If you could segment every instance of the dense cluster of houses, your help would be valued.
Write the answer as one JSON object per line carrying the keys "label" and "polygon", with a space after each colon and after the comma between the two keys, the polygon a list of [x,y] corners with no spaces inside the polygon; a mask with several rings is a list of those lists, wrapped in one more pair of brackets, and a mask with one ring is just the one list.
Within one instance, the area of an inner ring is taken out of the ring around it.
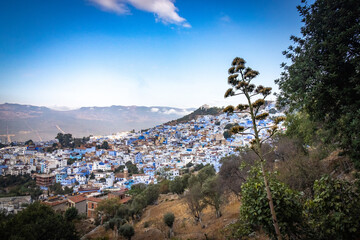
{"label": "dense cluster of houses", "polygon": [[[88,142],[80,147],[72,149],[58,149],[50,153],[42,151],[45,147],[57,142],[51,141],[29,146],[17,147],[17,146],[0,149],[0,175],[10,175],[32,174],[36,179],[36,184],[46,191],[50,185],[56,183],[73,188],[74,194],[79,194],[72,197],[64,197],[54,196],[57,200],[48,203],[55,208],[61,208],[67,206],[75,205],[90,217],[92,209],[96,208],[96,204],[104,197],[103,193],[108,192],[121,195],[126,189],[130,189],[133,184],[142,183],[147,184],[156,183],[159,176],[165,177],[171,180],[180,175],[188,163],[197,164],[212,164],[218,172],[220,165],[220,158],[236,153],[235,148],[248,145],[253,138],[251,128],[247,129],[243,135],[238,135],[225,139],[223,134],[226,126],[230,123],[236,123],[247,128],[253,124],[248,114],[221,114],[217,116],[208,115],[200,116],[191,121],[174,125],[162,125],[136,132],[124,132],[108,136],[92,136]],[[271,118],[283,114],[275,111],[270,114],[270,118],[258,122],[259,126],[264,129],[261,133],[263,137],[267,134],[265,128],[273,125]],[[124,166],[129,161],[139,169],[139,174],[130,174],[125,166],[122,171],[116,171],[120,166]],[[101,145],[104,141],[108,141],[109,149],[100,149],[95,146]],[[263,110],[268,111],[274,107],[270,104]]]}

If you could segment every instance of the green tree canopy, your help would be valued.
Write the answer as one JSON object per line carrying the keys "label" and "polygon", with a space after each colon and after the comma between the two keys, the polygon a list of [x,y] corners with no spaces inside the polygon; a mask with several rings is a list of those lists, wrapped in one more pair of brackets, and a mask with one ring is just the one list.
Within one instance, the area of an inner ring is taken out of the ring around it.
{"label": "green tree canopy", "polygon": [[39,202],[35,202],[22,211],[15,215],[7,221],[1,223],[4,227],[1,233],[1,238],[6,239],[21,239],[34,240],[63,239],[78,239],[74,226],[71,222],[65,221],[61,214],[57,214],[48,206],[44,205]]}
{"label": "green tree canopy", "polygon": [[335,143],[349,154],[360,167],[360,141],[358,130],[360,123],[360,31],[359,23],[360,19],[360,0],[317,0],[311,5],[305,4],[298,7],[304,25],[301,29],[301,37],[291,37],[295,44],[283,53],[292,61],[289,65],[283,63],[284,71],[280,79],[276,80],[281,91],[277,101],[281,104],[291,106],[290,110],[301,110],[309,114],[311,120],[320,124],[329,131],[327,140]]}
{"label": "green tree canopy", "polygon": [[131,240],[132,236],[134,236],[135,232],[133,226],[130,226],[132,225],[125,223],[127,224],[122,225],[119,229],[119,233],[123,236],[129,240]]}

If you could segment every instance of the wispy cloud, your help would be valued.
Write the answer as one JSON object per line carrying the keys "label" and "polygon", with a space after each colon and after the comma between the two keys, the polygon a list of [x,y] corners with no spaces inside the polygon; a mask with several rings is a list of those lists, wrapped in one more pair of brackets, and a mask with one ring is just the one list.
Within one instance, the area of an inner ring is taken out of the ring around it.
{"label": "wispy cloud", "polygon": [[162,22],[166,24],[175,24],[183,27],[190,28],[191,26],[185,18],[181,17],[178,13],[178,8],[174,4],[175,0],[88,0],[105,11],[109,11],[114,12],[118,14],[129,14],[130,12],[128,6],[130,5],[134,7],[139,10],[154,13],[156,21]]}
{"label": "wispy cloud", "polygon": [[227,23],[231,22],[231,18],[227,15],[225,15],[223,14],[221,18],[220,16],[220,21]]}

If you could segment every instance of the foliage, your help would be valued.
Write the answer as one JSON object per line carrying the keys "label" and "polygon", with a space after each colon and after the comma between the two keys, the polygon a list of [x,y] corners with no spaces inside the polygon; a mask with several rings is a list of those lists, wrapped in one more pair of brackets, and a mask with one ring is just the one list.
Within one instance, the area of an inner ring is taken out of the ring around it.
{"label": "foliage", "polygon": [[139,194],[134,197],[131,204],[131,209],[132,215],[134,215],[138,217],[141,213],[143,209],[147,206],[147,203],[145,197],[141,194]]}
{"label": "foliage", "polygon": [[71,222],[65,221],[62,215],[56,213],[48,206],[42,204],[38,202],[35,202],[25,209],[4,222],[0,222],[4,227],[1,233],[3,239],[25,239],[32,240],[65,239],[78,239],[78,236],[76,234],[74,226]]}
{"label": "foliage", "polygon": [[199,222],[201,223],[202,217],[202,211],[206,208],[206,204],[203,200],[203,196],[200,183],[196,182],[195,182],[191,187],[187,193],[186,192],[185,199],[186,201],[190,211],[194,218],[196,223]]}
{"label": "foliage", "polygon": [[187,173],[183,175],[182,174],[181,180],[182,178],[182,183],[185,190],[188,186],[188,182],[191,175]]}
{"label": "foliage", "polygon": [[163,219],[165,224],[169,227],[172,228],[173,224],[175,220],[175,215],[173,213],[169,212],[165,214],[164,215]]}
{"label": "foliage", "polygon": [[[259,168],[253,167],[247,180],[242,186],[242,204],[240,208],[240,218],[254,229],[261,226],[263,230],[273,238],[275,238],[276,234],[273,226],[271,213],[268,205],[268,201],[262,174]],[[300,201],[300,197],[298,193],[290,189],[277,180],[273,176],[269,176],[269,184],[273,198],[275,210],[277,214],[281,233],[283,236],[287,236],[291,239],[299,238],[300,231],[299,228],[303,222],[301,218],[302,214],[302,207]]]}
{"label": "foliage", "polygon": [[139,171],[135,164],[134,164],[130,161],[126,162],[125,164],[128,169],[128,173],[131,174],[138,174],[139,172]]}
{"label": "foliage", "polygon": [[184,191],[184,186],[183,181],[181,177],[175,177],[175,179],[169,183],[169,188],[170,192],[172,192],[178,194],[182,194]]}
{"label": "foliage", "polygon": [[163,219],[164,223],[169,227],[169,237],[173,236],[172,235],[172,229],[175,219],[175,215],[171,212],[167,212],[169,213],[164,214]]}
{"label": "foliage", "polygon": [[220,114],[222,110],[221,108],[213,107],[207,108],[201,107],[199,108],[193,112],[179,119],[166,123],[166,125],[170,125],[175,124],[189,122],[194,119],[196,119],[197,116],[210,115],[218,115]]}
{"label": "foliage", "polygon": [[143,193],[147,204],[148,205],[154,204],[157,200],[159,196],[159,186],[154,184],[149,184],[146,189],[145,189]]}
{"label": "foliage", "polygon": [[73,188],[71,188],[67,187],[67,186],[63,189],[61,184],[59,183],[55,183],[49,187],[49,190],[55,194],[58,195],[71,194],[73,192]]}
{"label": "foliage", "polygon": [[224,199],[223,195],[221,191],[221,186],[219,185],[218,176],[210,176],[210,177],[206,179],[202,187],[202,193],[204,196],[204,202],[209,205],[213,207],[215,210],[215,214],[217,218],[222,216],[220,209],[220,207]]}
{"label": "foliage", "polygon": [[159,184],[159,193],[161,194],[165,194],[169,193],[170,189],[170,181],[166,179],[162,180]]}
{"label": "foliage", "polygon": [[142,193],[146,188],[147,187],[146,184],[142,183],[140,183],[132,185],[130,191],[129,189],[128,194],[133,195],[137,195]]}
{"label": "foliage", "polygon": [[27,140],[24,144],[25,145],[34,145],[34,144],[33,140],[29,139],[31,140]]}
{"label": "foliage", "polygon": [[[259,127],[258,122],[264,120],[269,116],[269,113],[263,110],[266,103],[265,100],[271,93],[272,88],[259,85],[257,86],[251,82],[259,75],[259,72],[249,67],[245,66],[246,62],[243,58],[236,57],[232,62],[231,66],[228,70],[229,75],[228,79],[228,83],[231,87],[226,92],[224,96],[225,98],[239,95],[244,95],[247,101],[247,104],[240,104],[235,107],[231,105],[225,108],[223,111],[229,114],[245,112],[250,114],[252,125],[251,127],[245,129],[245,126],[234,126],[228,131],[232,134],[244,134],[244,131],[248,129],[252,129],[252,131],[245,134],[251,135],[253,139],[250,144],[250,147],[258,157],[262,173],[269,206],[272,217],[273,225],[275,229],[278,240],[281,240],[282,238],[277,218],[271,191],[268,182],[265,170],[265,162],[266,164],[265,154],[262,150],[264,143],[277,133],[278,124],[286,118],[281,116],[274,119],[272,126]],[[254,101],[253,102],[253,97],[261,97]],[[266,137],[261,137],[263,132]]]}
{"label": "foliage", "polygon": [[238,156],[234,155],[226,156],[228,157],[223,157],[220,161],[222,165],[219,172],[219,176],[218,180],[222,188],[222,192],[226,193],[231,192],[235,194],[236,196],[240,197],[241,193],[241,185],[245,182],[248,175],[248,171],[250,170],[250,166],[254,165],[254,157],[248,151],[243,153]]}
{"label": "foliage", "polygon": [[360,2],[356,0],[317,0],[311,6],[306,3],[298,7],[304,25],[301,29],[302,37],[291,36],[295,44],[283,53],[292,61],[290,65],[283,64],[284,70],[280,79],[276,81],[281,91],[277,101],[281,104],[290,106],[290,111],[303,111],[309,114],[310,120],[323,126],[328,133],[327,140],[335,143],[351,156],[354,161],[360,166],[360,140],[358,136],[358,127],[360,123],[360,42],[359,34]]}
{"label": "foliage", "polygon": [[111,199],[107,199],[100,202],[99,203],[96,209],[97,212],[100,213],[105,216],[109,219],[114,217],[117,213],[119,209],[121,204],[119,202],[117,198],[109,198]]}
{"label": "foliage", "polygon": [[193,169],[194,172],[201,170],[204,166],[202,163],[200,164],[196,164]]}
{"label": "foliage", "polygon": [[252,234],[253,230],[251,225],[240,217],[235,223],[231,223],[226,226],[221,232],[225,235],[226,239],[240,239],[242,240],[253,239],[248,235]]}
{"label": "foliage", "polygon": [[110,148],[108,142],[107,141],[103,141],[100,147],[100,149],[109,149]]}
{"label": "foliage", "polygon": [[297,138],[307,145],[313,145],[319,140],[317,139],[316,138],[317,134],[315,134],[319,128],[314,122],[310,120],[310,116],[307,113],[303,112],[299,112],[292,114],[288,114],[285,122],[286,130],[286,135],[293,138]]}
{"label": "foliage", "polygon": [[72,142],[73,141],[72,134],[68,134],[58,133],[56,137],[54,138],[58,140],[61,146],[62,147],[64,148],[69,147],[73,147]]}
{"label": "foliage", "polygon": [[65,212],[64,216],[67,221],[71,221],[77,218],[78,216],[78,211],[75,207],[72,207],[68,208]]}
{"label": "foliage", "polygon": [[227,131],[224,131],[223,135],[225,139],[231,138],[232,134],[231,135],[230,131],[226,130]]}
{"label": "foliage", "polygon": [[199,171],[197,175],[198,181],[202,186],[206,180],[210,177],[215,176],[216,173],[213,165],[209,165],[209,164],[207,165]]}
{"label": "foliage", "polygon": [[301,145],[301,141],[291,139],[285,136],[283,136],[276,139],[274,143],[276,149],[276,153],[278,161],[276,167],[278,172],[277,179],[278,179],[288,185],[291,189],[304,192],[308,196],[313,196],[313,187],[314,181],[320,178],[324,174],[329,173],[328,169],[322,161],[323,154],[321,145],[314,149],[305,150]]}
{"label": "foliage", "polygon": [[135,233],[133,226],[130,226],[132,225],[125,223],[127,224],[122,225],[119,229],[119,233],[123,236],[129,240],[131,240],[131,238]]}
{"label": "foliage", "polygon": [[4,197],[11,196],[20,196],[29,195],[31,196],[33,200],[37,200],[40,195],[42,194],[42,190],[37,186],[36,185],[35,180],[33,180],[29,174],[24,174],[26,175],[17,175],[19,176],[12,175],[0,176],[0,193],[4,193],[0,195],[0,196]]}
{"label": "foliage", "polygon": [[305,214],[311,226],[317,234],[317,239],[356,239],[360,233],[360,198],[359,193],[355,187],[349,182],[342,180],[332,179],[330,176],[326,175],[319,180],[315,181],[314,188],[314,198],[307,201],[305,205]]}

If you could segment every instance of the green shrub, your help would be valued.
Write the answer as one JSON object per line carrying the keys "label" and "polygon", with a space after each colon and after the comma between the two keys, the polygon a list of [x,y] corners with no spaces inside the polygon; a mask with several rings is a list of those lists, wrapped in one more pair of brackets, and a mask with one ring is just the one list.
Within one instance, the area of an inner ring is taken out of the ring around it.
{"label": "green shrub", "polygon": [[144,222],[144,226],[143,224],[144,228],[148,228],[150,225],[150,223],[151,222],[148,221]]}
{"label": "green shrub", "polygon": [[314,198],[307,201],[305,205],[305,215],[310,225],[318,235],[317,234],[317,239],[356,239],[360,233],[360,199],[358,193],[353,185],[346,181],[333,179],[328,176],[324,176],[319,180],[315,181],[314,188]]}
{"label": "green shrub", "polygon": [[[259,168],[254,167],[250,172],[250,174],[247,180],[242,186],[242,204],[240,208],[240,219],[246,224],[241,226],[243,226],[244,234],[248,232],[248,224],[254,229],[261,227],[270,237],[275,238],[276,234],[273,226],[271,214],[268,201],[262,174]],[[300,227],[302,224],[302,206],[300,202],[300,195],[296,192],[290,189],[271,175],[268,178],[274,204],[275,211],[282,235],[294,239],[299,238],[301,232]]]}

